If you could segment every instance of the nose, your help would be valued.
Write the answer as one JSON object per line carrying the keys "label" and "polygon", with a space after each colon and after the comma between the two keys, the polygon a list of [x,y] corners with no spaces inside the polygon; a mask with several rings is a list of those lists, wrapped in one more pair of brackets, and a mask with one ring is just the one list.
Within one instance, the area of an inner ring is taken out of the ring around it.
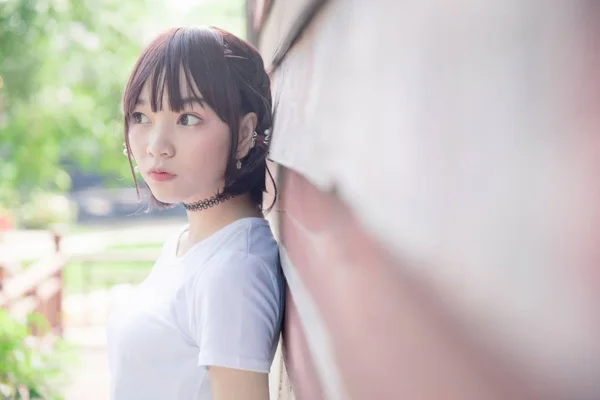
{"label": "nose", "polygon": [[148,143],[147,149],[147,153],[153,157],[158,158],[169,158],[174,156],[175,152],[173,144],[171,140],[171,136],[166,128],[156,124],[152,130]]}

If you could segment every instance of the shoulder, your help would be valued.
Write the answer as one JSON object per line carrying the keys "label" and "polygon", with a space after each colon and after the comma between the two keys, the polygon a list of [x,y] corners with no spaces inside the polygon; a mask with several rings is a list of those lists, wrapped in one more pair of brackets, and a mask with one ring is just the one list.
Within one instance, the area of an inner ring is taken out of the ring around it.
{"label": "shoulder", "polygon": [[259,218],[247,218],[236,222],[235,225],[225,240],[215,244],[208,267],[209,270],[219,269],[214,273],[226,273],[231,272],[246,273],[250,273],[254,270],[259,269],[277,270],[279,266],[279,250],[277,242],[275,240],[267,220]]}
{"label": "shoulder", "polygon": [[273,290],[280,292],[283,279],[283,274],[281,270],[278,245],[273,236],[269,224],[265,219],[251,218],[233,223],[219,241],[214,241],[210,247],[205,247],[203,252],[199,252],[193,257],[188,257],[187,263],[193,266],[189,270],[194,271],[190,282],[194,291],[205,293],[214,293],[219,290],[238,290],[250,287],[261,287],[265,290]]}
{"label": "shoulder", "polygon": [[276,326],[282,315],[284,292],[284,281],[281,269],[275,265],[270,265],[256,255],[245,253],[229,251],[223,251],[197,275],[193,281],[192,293],[189,298],[192,302],[192,310],[202,310],[199,315],[204,322],[209,321],[214,325],[220,325],[219,318],[226,318],[231,322],[221,321],[225,325],[232,323],[242,323],[247,326],[255,326],[258,321],[262,321],[271,326]]}
{"label": "shoulder", "polygon": [[268,263],[273,262],[272,257],[278,253],[278,247],[272,232],[268,220],[261,218],[248,218],[240,220],[233,224],[232,234],[224,244],[220,248],[232,251],[256,256]]}
{"label": "shoulder", "polygon": [[253,253],[224,249],[214,256],[212,260],[207,264],[201,273],[196,276],[195,283],[195,287],[199,287],[211,286],[210,290],[213,291],[217,288],[225,289],[226,287],[255,286],[260,283],[267,284],[274,288],[278,287],[279,275],[279,267],[278,262],[271,258],[265,258]]}

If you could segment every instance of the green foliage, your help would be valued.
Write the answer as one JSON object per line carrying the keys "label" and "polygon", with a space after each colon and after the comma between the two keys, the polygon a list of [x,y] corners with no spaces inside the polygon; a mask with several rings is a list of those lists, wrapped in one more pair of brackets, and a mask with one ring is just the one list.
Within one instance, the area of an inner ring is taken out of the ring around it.
{"label": "green foliage", "polygon": [[61,163],[67,161],[88,169],[113,174],[121,179],[114,184],[132,184],[128,163],[122,155],[122,125],[120,108],[122,91],[131,68],[143,45],[160,30],[168,25],[198,24],[218,26],[244,36],[244,0],[205,0],[198,2],[173,2],[149,0],[0,0],[0,205],[14,206],[29,198],[34,187],[56,193],[70,188],[70,180]]}
{"label": "green foliage", "polygon": [[31,399],[57,400],[62,398],[56,386],[62,376],[63,354],[67,354],[63,349],[64,343],[57,339],[43,341],[30,336],[30,329],[33,325],[41,332],[48,332],[48,322],[38,314],[31,314],[27,324],[22,324],[13,319],[6,310],[0,309],[0,361],[0,398],[7,399],[23,399],[23,391]]}
{"label": "green foliage", "polygon": [[37,185],[50,190],[67,190],[70,185],[69,177],[61,167],[61,160],[73,160],[85,167],[115,172],[127,178],[127,164],[121,154],[122,132],[119,108],[122,90],[130,69],[141,46],[142,32],[139,26],[139,10],[145,9],[146,0],[119,1],[115,0],[38,0],[5,0],[0,3],[0,75],[3,79],[0,94],[0,203],[15,201],[14,190],[27,192]]}

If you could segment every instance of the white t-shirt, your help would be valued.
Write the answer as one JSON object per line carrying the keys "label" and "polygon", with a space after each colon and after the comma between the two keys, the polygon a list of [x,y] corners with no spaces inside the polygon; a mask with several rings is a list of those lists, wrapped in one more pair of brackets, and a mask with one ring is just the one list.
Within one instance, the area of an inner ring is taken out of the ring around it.
{"label": "white t-shirt", "polygon": [[177,258],[176,251],[180,232],[165,243],[160,256],[146,280],[136,288],[132,298],[125,307],[112,315],[108,324],[108,345],[111,376],[111,399],[116,400],[212,400],[207,366],[220,366],[269,373],[279,337],[284,305],[284,278],[280,267],[278,249],[267,221],[261,218],[245,218],[231,224],[194,246],[183,256]]}

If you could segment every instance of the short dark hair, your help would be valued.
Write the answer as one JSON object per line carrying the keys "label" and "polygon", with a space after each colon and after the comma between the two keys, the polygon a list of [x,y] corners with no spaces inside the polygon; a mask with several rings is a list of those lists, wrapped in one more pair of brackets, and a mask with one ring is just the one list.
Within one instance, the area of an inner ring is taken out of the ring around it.
{"label": "short dark hair", "polygon": [[[154,112],[162,108],[163,91],[167,90],[170,109],[176,112],[182,111],[184,105],[180,81],[180,72],[184,72],[184,81],[191,90],[194,82],[201,93],[203,99],[230,128],[231,142],[225,175],[225,185],[221,196],[231,196],[249,193],[252,200],[257,206],[262,207],[266,172],[272,177],[266,163],[273,120],[272,100],[269,77],[265,70],[261,55],[252,45],[224,30],[214,27],[177,27],[162,33],[147,46],[135,64],[125,89],[123,102],[125,143],[129,156],[131,152],[128,136],[129,122],[144,84],[151,79],[151,107]],[[257,116],[257,143],[242,161],[242,168],[237,170],[236,163],[239,127],[239,117],[253,111]],[[166,208],[174,205],[160,202],[151,194],[151,203],[159,208]],[[138,194],[139,190],[130,155],[129,161]],[[192,94],[200,101],[200,93]]]}

